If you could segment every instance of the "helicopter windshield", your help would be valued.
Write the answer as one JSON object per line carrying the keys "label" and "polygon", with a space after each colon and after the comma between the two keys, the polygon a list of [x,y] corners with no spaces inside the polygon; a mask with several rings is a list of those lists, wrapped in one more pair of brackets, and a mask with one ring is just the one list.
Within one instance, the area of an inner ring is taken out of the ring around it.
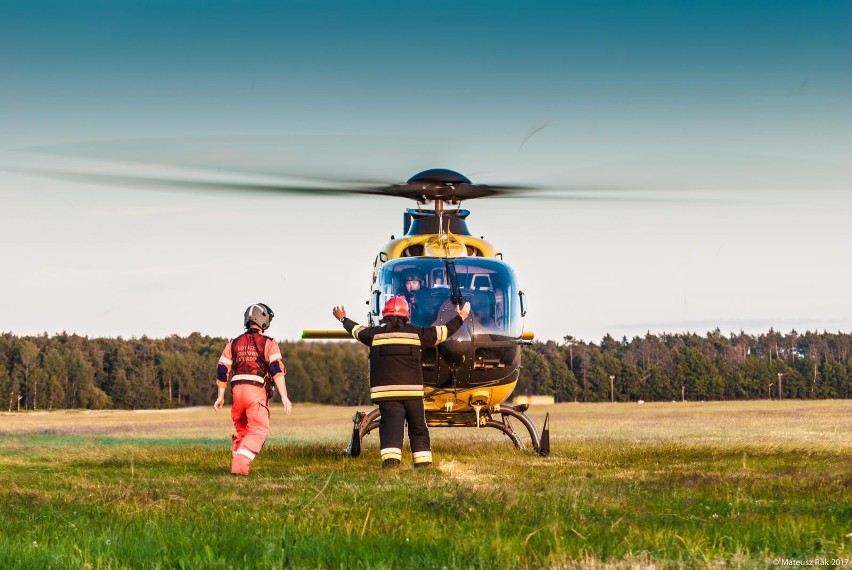
{"label": "helicopter windshield", "polygon": [[378,297],[373,307],[374,314],[379,315],[386,301],[392,296],[403,295],[409,301],[411,308],[411,322],[418,326],[429,326],[448,319],[441,318],[452,305],[452,274],[454,269],[459,294],[466,303],[470,301],[475,333],[508,336],[520,336],[522,328],[518,291],[513,270],[501,260],[481,258],[451,258],[452,267],[448,268],[447,261],[441,258],[404,258],[390,261],[382,267],[378,280]]}

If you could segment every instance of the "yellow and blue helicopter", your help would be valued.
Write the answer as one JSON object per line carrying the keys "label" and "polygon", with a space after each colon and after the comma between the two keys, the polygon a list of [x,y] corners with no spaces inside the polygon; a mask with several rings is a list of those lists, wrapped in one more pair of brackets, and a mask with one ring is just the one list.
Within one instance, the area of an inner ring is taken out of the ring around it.
{"label": "yellow and blue helicopter", "polygon": [[[434,427],[485,427],[497,429],[508,436],[517,448],[524,448],[524,441],[511,422],[516,419],[528,432],[534,452],[544,456],[549,454],[549,413],[545,417],[541,433],[527,413],[528,405],[506,404],[517,383],[521,366],[521,346],[530,342],[535,335],[522,329],[527,304],[513,270],[491,243],[472,235],[467,224],[468,210],[459,208],[462,201],[512,191],[504,187],[475,184],[458,172],[446,169],[430,169],[414,175],[406,183],[368,189],[369,193],[409,198],[417,201],[418,207],[407,209],[404,215],[403,235],[388,242],[375,258],[370,289],[370,325],[376,324],[386,300],[400,293],[408,297],[411,305],[411,323],[420,326],[441,325],[456,316],[455,308],[469,301],[472,311],[460,330],[450,339],[437,347],[424,349],[422,358],[427,424]],[[348,452],[354,457],[360,453],[361,439],[379,426],[380,413],[378,407],[369,412],[357,412]],[[345,331],[304,330],[303,339],[352,339]]]}

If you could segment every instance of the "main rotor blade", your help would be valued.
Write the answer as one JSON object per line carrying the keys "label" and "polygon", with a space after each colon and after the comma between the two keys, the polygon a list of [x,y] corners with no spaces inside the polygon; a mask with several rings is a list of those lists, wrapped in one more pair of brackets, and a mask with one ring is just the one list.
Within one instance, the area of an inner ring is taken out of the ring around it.
{"label": "main rotor blade", "polygon": [[425,166],[440,167],[452,162],[435,156],[448,153],[445,142],[419,138],[302,136],[298,137],[185,137],[72,143],[31,148],[30,153],[57,159],[46,168],[42,159],[34,170],[16,170],[28,174],[84,183],[176,190],[321,195],[369,194],[402,197],[419,201],[443,200],[451,203],[485,197],[561,201],[700,202],[766,200],[777,190],[807,191],[825,189],[852,190],[852,168],[842,165],[775,156],[694,149],[629,157],[590,164],[575,164],[561,171],[533,172],[537,186],[473,183],[468,178],[392,183]]}
{"label": "main rotor blade", "polygon": [[[401,184],[382,186],[359,186],[344,183],[330,184],[240,181],[204,180],[159,176],[130,175],[42,169],[9,169],[15,173],[77,183],[171,191],[212,192],[318,196],[373,195],[392,196],[413,199],[421,202],[439,199],[452,202],[484,197],[533,200],[591,202],[718,202],[727,201],[719,198],[697,197],[690,192],[667,196],[653,196],[625,193],[624,189],[607,188],[601,189],[596,193],[587,189],[556,191],[529,186],[502,186],[462,184],[452,188],[425,188],[419,185]],[[618,192],[614,196],[607,192]]]}
{"label": "main rotor blade", "polygon": [[173,191],[177,190],[231,192],[245,192],[269,194],[300,194],[313,196],[354,194],[392,196],[411,199],[421,202],[439,200],[454,202],[494,195],[505,195],[533,190],[533,187],[480,185],[474,184],[425,184],[417,183],[366,185],[361,181],[347,181],[310,180],[298,182],[272,181],[240,181],[213,179],[208,175],[189,173],[183,176],[171,176],[167,170],[163,175],[121,174],[75,170],[64,170],[41,168],[15,168],[10,170],[16,173],[78,183],[166,190]]}
{"label": "main rotor blade", "polygon": [[743,203],[753,201],[753,196],[717,196],[709,195],[704,191],[686,190],[668,192],[666,196],[657,191],[651,192],[636,190],[625,190],[607,189],[597,193],[585,189],[583,190],[566,190],[555,193],[526,193],[518,195],[497,195],[495,198],[511,200],[520,199],[527,200],[561,202],[568,201],[574,202],[619,203],[645,203],[684,204],[688,203],[719,204],[732,202]]}
{"label": "main rotor blade", "polygon": [[207,180],[193,180],[178,178],[156,177],[77,172],[37,169],[13,169],[17,173],[85,184],[131,187],[166,190],[179,190],[233,192],[247,192],[267,194],[293,194],[312,195],[371,194],[378,193],[373,189],[341,186],[321,186],[306,184],[219,181]]}
{"label": "main rotor blade", "polygon": [[147,167],[191,169],[236,174],[334,182],[372,186],[384,185],[402,179],[404,175],[422,168],[423,164],[442,164],[448,161],[455,143],[451,140],[421,137],[388,137],[307,135],[299,136],[167,137],[143,139],[124,139],[78,142],[32,147],[21,150],[29,153],[71,159],[89,159],[115,164],[137,165]]}

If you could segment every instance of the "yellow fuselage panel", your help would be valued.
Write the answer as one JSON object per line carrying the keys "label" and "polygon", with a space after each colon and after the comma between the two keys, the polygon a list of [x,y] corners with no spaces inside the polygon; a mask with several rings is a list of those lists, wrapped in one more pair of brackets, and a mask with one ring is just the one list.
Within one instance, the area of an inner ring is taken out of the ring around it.
{"label": "yellow fuselage panel", "polygon": [[[425,234],[421,235],[409,236],[390,241],[384,248],[384,252],[389,260],[411,256],[404,252],[413,246],[422,246],[422,255],[428,257],[468,257],[470,250],[477,250],[473,255],[489,258],[495,258],[497,254],[494,247],[487,241],[467,235],[458,235],[454,234],[450,237],[437,234]],[[446,249],[443,244],[447,245]]]}
{"label": "yellow fuselage panel", "polygon": [[461,412],[473,410],[471,405],[480,402],[486,407],[491,407],[501,404],[509,398],[514,390],[517,382],[510,383],[486,388],[471,388],[454,393],[436,389],[426,386],[424,392],[424,406],[426,411]]}

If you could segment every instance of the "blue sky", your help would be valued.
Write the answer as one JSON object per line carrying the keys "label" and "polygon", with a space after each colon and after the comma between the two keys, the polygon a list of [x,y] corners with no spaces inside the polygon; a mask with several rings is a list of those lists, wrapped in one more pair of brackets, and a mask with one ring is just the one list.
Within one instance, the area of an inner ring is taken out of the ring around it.
{"label": "blue sky", "polygon": [[467,203],[472,231],[491,240],[515,268],[530,305],[527,328],[556,341],[568,334],[588,340],[663,331],[852,329],[852,273],[846,256],[852,232],[846,220],[852,187],[852,39],[848,33],[852,4],[833,2],[424,2],[404,3],[302,2],[9,2],[0,5],[0,169],[0,241],[5,252],[0,289],[0,330],[23,334],[66,331],[93,336],[163,336],[174,333],[237,334],[244,306],[262,300],[277,310],[272,334],[294,339],[302,328],[334,327],[329,308],[342,302],[363,321],[372,259],[391,234],[400,234],[404,199],[195,195],[87,185],[25,176],[7,169],[53,165],[57,159],[22,149],[93,142],[114,169],[131,143],[103,141],[148,141],[167,160],[171,149],[213,139],[230,151],[205,162],[225,167],[241,141],[252,141],[251,163],[275,170],[399,181],[422,169],[447,166],[481,182],[532,184],[555,190],[616,188],[623,191],[583,194],[623,200],[484,200]]}

